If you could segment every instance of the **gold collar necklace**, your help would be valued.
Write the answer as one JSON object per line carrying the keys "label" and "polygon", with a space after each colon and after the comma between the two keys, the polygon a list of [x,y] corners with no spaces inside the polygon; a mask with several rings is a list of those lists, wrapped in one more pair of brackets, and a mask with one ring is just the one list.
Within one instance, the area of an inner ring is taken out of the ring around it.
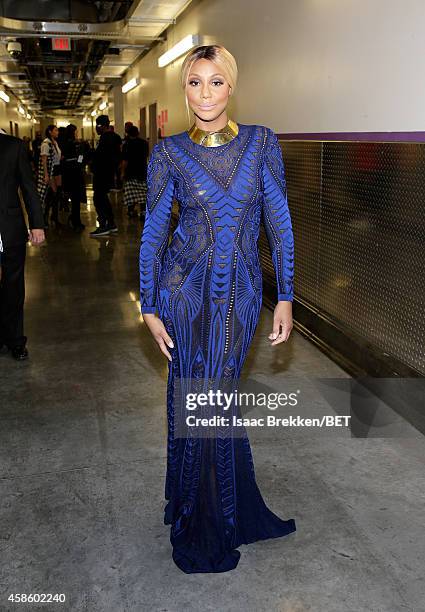
{"label": "gold collar necklace", "polygon": [[234,139],[238,135],[239,127],[237,123],[229,119],[226,125],[222,128],[216,131],[210,132],[197,127],[195,124],[188,130],[188,134],[192,141],[198,144],[208,147],[216,147],[227,143]]}

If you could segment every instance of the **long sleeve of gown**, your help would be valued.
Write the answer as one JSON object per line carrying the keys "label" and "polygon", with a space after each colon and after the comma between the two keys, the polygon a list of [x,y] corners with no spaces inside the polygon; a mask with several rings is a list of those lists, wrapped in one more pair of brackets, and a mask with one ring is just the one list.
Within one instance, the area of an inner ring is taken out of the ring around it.
{"label": "long sleeve of gown", "polygon": [[157,309],[157,299],[158,281],[164,252],[168,243],[169,232],[174,190],[174,182],[170,171],[170,167],[163,149],[163,142],[154,145],[148,164],[147,173],[147,197],[145,219],[141,240],[139,259],[141,314],[155,313]]}
{"label": "long sleeve of gown", "polygon": [[262,170],[263,194],[263,206],[264,224],[271,251],[273,264],[276,276],[278,301],[293,301],[294,267],[294,243],[291,219],[288,204],[284,164],[281,149],[276,134],[267,127],[267,137],[264,154],[264,160]]}

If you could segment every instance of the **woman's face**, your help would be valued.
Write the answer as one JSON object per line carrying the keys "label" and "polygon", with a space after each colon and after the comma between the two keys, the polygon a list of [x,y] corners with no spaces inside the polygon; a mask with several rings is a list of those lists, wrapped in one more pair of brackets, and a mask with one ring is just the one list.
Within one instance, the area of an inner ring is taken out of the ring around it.
{"label": "woman's face", "polygon": [[199,59],[193,65],[188,76],[186,88],[186,93],[189,105],[196,116],[205,121],[212,121],[220,116],[226,108],[231,89],[220,67],[211,60],[203,59]]}
{"label": "woman's face", "polygon": [[59,131],[58,133],[58,129],[59,128],[55,127],[50,131],[51,136],[55,139],[57,139],[58,135]]}

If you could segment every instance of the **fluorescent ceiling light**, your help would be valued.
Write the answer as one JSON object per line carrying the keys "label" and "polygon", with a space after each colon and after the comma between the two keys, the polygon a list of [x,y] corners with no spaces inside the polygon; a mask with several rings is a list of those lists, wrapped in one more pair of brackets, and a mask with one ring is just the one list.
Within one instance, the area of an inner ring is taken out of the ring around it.
{"label": "fluorescent ceiling light", "polygon": [[10,101],[10,98],[6,92],[2,90],[0,90],[0,98],[6,102],[7,103],[11,102]]}
{"label": "fluorescent ceiling light", "polygon": [[97,111],[95,110],[94,109],[91,113],[91,116],[94,117],[97,115]]}
{"label": "fluorescent ceiling light", "polygon": [[26,111],[25,110],[22,106],[18,106],[18,112],[22,115],[26,115]]}
{"label": "fluorescent ceiling light", "polygon": [[190,34],[184,38],[175,45],[169,50],[158,58],[158,66],[163,67],[167,65],[177,58],[185,53],[198,44],[199,40],[199,34],[193,34],[195,35]]}
{"label": "fluorescent ceiling light", "polygon": [[106,109],[108,105],[106,101],[103,101],[99,106],[99,111],[102,111]]}
{"label": "fluorescent ceiling light", "polygon": [[31,116],[28,112],[26,115],[26,118],[29,120],[31,120]]}
{"label": "fluorescent ceiling light", "polygon": [[140,80],[137,78],[132,78],[132,79],[122,86],[122,93],[126,93],[130,91],[136,87],[140,84]]}

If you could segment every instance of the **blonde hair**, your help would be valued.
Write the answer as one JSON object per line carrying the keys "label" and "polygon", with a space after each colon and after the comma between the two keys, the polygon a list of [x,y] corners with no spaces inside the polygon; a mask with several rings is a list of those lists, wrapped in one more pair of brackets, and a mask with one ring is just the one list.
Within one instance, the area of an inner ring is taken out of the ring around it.
{"label": "blonde hair", "polygon": [[[233,55],[224,47],[220,45],[205,45],[199,46],[192,49],[185,58],[182,64],[181,73],[181,84],[183,89],[186,90],[187,85],[190,72],[193,65],[198,59],[206,59],[212,61],[220,67],[231,89],[231,94],[233,94],[236,87],[238,72],[236,61]],[[185,93],[185,101],[189,124],[190,122],[190,111],[187,96]]]}

